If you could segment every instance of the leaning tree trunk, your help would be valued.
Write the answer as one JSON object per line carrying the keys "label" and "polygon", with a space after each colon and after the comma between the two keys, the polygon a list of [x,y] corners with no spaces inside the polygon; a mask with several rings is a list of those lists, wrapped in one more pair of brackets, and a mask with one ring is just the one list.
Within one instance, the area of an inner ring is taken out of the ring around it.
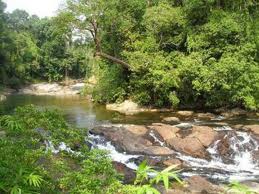
{"label": "leaning tree trunk", "polygon": [[98,26],[96,20],[93,19],[90,23],[91,23],[92,27],[92,29],[89,29],[90,32],[93,38],[95,45],[95,50],[96,48],[95,55],[96,56],[98,56],[120,65],[125,69],[128,70],[130,70],[130,65],[126,62],[122,60],[103,52],[102,51],[101,46],[101,42],[99,36],[98,30]]}

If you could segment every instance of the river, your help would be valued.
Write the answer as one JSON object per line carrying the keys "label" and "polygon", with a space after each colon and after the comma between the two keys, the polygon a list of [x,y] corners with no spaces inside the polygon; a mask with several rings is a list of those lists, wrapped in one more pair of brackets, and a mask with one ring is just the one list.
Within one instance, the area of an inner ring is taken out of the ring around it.
{"label": "river", "polygon": [[[80,128],[86,128],[90,129],[97,125],[110,123],[133,124],[148,124],[159,122],[161,122],[163,117],[172,116],[174,113],[143,113],[136,115],[128,116],[122,115],[116,112],[106,110],[104,105],[95,105],[90,101],[78,96],[68,97],[43,96],[23,95],[11,95],[4,101],[0,103],[0,114],[5,114],[12,113],[15,107],[31,104],[33,104],[40,107],[57,109],[63,112],[68,122]],[[231,142],[231,148],[234,152],[229,159],[233,160],[232,163],[225,164],[223,158],[217,154],[216,149],[218,141],[216,142],[208,148],[208,151],[211,155],[211,161],[195,158],[177,153],[177,157],[191,166],[191,170],[182,173],[186,176],[190,176],[194,174],[200,174],[219,181],[227,181],[229,177],[236,180],[259,180],[259,162],[252,159],[252,151],[259,150],[259,145],[258,140],[256,140],[247,133],[239,132],[234,136],[230,138]],[[221,123],[225,122],[229,125],[240,124],[259,124],[259,119],[255,116],[251,116],[247,117],[237,117],[229,119],[225,119],[222,117],[218,117],[214,120],[206,121],[200,120],[196,118],[191,118],[180,123],[184,125],[188,124],[213,126],[216,130],[223,131],[227,135],[229,130],[233,130],[229,126],[225,126],[217,128],[217,123],[221,122]],[[135,155],[127,155],[117,152],[110,142],[106,141],[105,143],[99,144],[98,137],[95,136],[95,143],[97,142],[96,148],[106,149],[111,151],[111,156],[116,160],[122,161],[130,167],[134,168],[134,166],[130,159],[139,157]],[[233,133],[229,133],[229,135],[233,135]]]}

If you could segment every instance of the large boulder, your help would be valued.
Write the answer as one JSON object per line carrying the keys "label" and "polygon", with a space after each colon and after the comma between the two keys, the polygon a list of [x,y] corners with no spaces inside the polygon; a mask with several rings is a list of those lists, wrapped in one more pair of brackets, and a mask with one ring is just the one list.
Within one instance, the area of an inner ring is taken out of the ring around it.
{"label": "large boulder", "polygon": [[143,126],[133,125],[110,125],[106,126],[98,126],[91,130],[92,133],[95,134],[104,136],[105,138],[113,143],[118,150],[132,154],[140,154],[156,156],[166,155],[170,155],[174,153],[172,149],[171,151],[169,148],[158,146],[153,145],[152,142],[147,139],[146,136],[147,129]]}
{"label": "large boulder", "polygon": [[192,137],[196,138],[201,142],[204,147],[209,147],[215,140],[217,136],[217,132],[212,129],[211,127],[205,126],[193,126],[192,131],[192,133],[187,137]]}
{"label": "large boulder", "polygon": [[214,185],[208,181],[204,178],[200,176],[193,176],[188,179],[187,180],[188,185],[187,189],[188,189],[190,193],[196,193],[216,194],[224,192],[224,190],[218,186]]}
{"label": "large boulder", "polygon": [[183,138],[176,137],[168,140],[167,139],[167,143],[170,147],[179,152],[182,152],[186,154],[190,155],[194,157],[205,158],[207,157],[207,153],[205,148],[202,144],[197,138],[193,137],[189,137]]}
{"label": "large boulder", "polygon": [[148,132],[148,128],[146,126],[138,125],[127,125],[123,126],[126,127],[124,128],[136,135],[144,135]]}
{"label": "large boulder", "polygon": [[122,113],[122,114],[131,115],[141,112],[141,110],[138,105],[138,104],[130,100],[127,100],[119,104],[108,104],[106,105],[106,109],[109,110],[116,111]]}
{"label": "large boulder", "polygon": [[164,124],[160,123],[155,123],[152,125],[148,127],[154,130],[161,136],[164,141],[168,141],[166,140],[173,138],[177,136],[176,134],[180,131],[180,129],[174,126]]}

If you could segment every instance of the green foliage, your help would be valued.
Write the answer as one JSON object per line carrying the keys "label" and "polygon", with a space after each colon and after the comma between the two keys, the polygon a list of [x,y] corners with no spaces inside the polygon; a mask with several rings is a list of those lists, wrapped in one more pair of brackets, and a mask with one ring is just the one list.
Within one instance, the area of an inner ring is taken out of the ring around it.
{"label": "green foliage", "polygon": [[240,182],[234,181],[232,182],[228,185],[227,191],[232,193],[233,192],[239,194],[255,194],[258,193],[252,190],[248,187],[239,183]]}
{"label": "green foliage", "polygon": [[[112,166],[111,160],[106,153],[96,150],[89,151],[85,145],[85,131],[80,129],[74,129],[66,123],[63,117],[58,111],[52,110],[43,110],[32,106],[18,107],[13,115],[7,115],[0,117],[0,129],[5,131],[7,137],[0,137],[0,193],[40,193],[44,194],[59,193],[116,193],[119,189],[122,194],[127,193],[127,191],[133,191],[133,188],[121,185],[119,178]],[[44,142],[51,140],[56,148],[61,142],[65,142],[65,144],[75,151],[80,152],[80,154],[75,154],[64,151],[57,154],[49,152]]]}
{"label": "green foliage", "polygon": [[112,165],[110,158],[108,158],[106,154],[100,151],[96,150],[83,161],[82,162],[82,168],[78,171],[72,172],[67,172],[65,176],[62,179],[61,184],[64,186],[63,189],[69,191],[69,193],[83,193],[85,194],[112,193],[113,188],[111,188],[111,185],[117,186],[118,181],[116,173]]}
{"label": "green foliage", "polygon": [[[178,166],[170,166],[160,172],[153,169],[152,167],[148,166],[146,161],[143,161],[139,166],[137,170],[137,175],[134,184],[135,185],[140,186],[138,187],[137,188],[137,193],[140,194],[157,194],[161,193],[153,186],[158,184],[163,181],[164,188],[167,190],[169,189],[170,180],[172,179],[176,180],[179,184],[183,185],[184,184],[182,180],[178,177],[177,172],[179,171],[172,171]],[[150,179],[150,174],[154,175],[154,177]]]}
{"label": "green foliage", "polygon": [[[188,0],[184,1],[149,1],[147,5],[142,1],[133,1],[129,3],[119,3],[115,0],[108,3],[100,0],[98,9],[82,11],[85,7],[84,3],[78,4],[73,0],[74,10],[78,10],[86,16],[87,20],[83,27],[91,27],[91,19],[97,20],[100,27],[100,37],[102,50],[114,56],[118,56],[131,65],[128,71],[116,71],[116,73],[112,70],[104,71],[100,68],[100,73],[105,72],[98,86],[98,94],[102,90],[111,95],[92,95],[96,101],[107,102],[130,98],[143,105],[151,105],[160,107],[171,106],[175,108],[179,106],[204,108],[229,107],[240,107],[252,110],[258,110],[258,66],[258,13],[258,4],[253,1]],[[108,69],[117,69],[112,64],[107,62]],[[119,81],[115,81],[115,77],[120,77]],[[136,5],[139,14],[135,13]],[[113,89],[114,93],[109,90]]]}
{"label": "green foliage", "polygon": [[98,82],[96,86],[94,87],[92,95],[96,102],[103,103],[109,103],[117,101],[120,101],[120,99],[124,99],[126,95],[126,86],[122,72],[124,70],[119,67],[115,66],[109,66],[105,63],[101,63],[99,66],[97,77]]}

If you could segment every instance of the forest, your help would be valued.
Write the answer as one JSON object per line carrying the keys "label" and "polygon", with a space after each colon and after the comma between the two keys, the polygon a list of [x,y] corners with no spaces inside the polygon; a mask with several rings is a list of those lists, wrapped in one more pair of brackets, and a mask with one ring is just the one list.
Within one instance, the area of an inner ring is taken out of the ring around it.
{"label": "forest", "polygon": [[99,1],[84,0],[76,1],[68,0],[66,6],[60,10],[56,17],[39,19],[36,15],[32,16],[22,10],[16,10],[12,13],[4,13],[5,6],[1,1],[1,43],[0,47],[1,83],[16,87],[34,80],[40,80],[57,81],[69,76],[77,78],[95,75],[99,83],[92,92],[96,102],[105,103],[120,101],[129,98],[142,105],[161,107],[186,107],[199,108],[240,107],[255,111],[258,107],[259,91],[259,21],[258,0],[237,1],[213,0],[142,0],[127,1],[125,0]]}
{"label": "forest", "polygon": [[[0,193],[23,194],[54,194],[58,193],[85,194],[153,194],[166,193],[170,189],[176,192],[187,191],[191,193],[188,173],[204,173],[210,177],[218,187],[200,177],[194,177],[194,185],[206,184],[201,186],[201,193],[215,193],[209,191],[210,187],[219,189],[221,193],[237,193],[254,194],[258,192],[238,182],[231,182],[229,177],[258,181],[259,167],[258,151],[259,147],[259,127],[258,123],[259,97],[259,0],[65,0],[55,16],[42,18],[19,9],[10,12],[6,11],[6,4],[0,0],[0,92],[6,88],[19,89],[34,83],[58,83],[69,80],[82,80],[86,83],[92,78],[97,81],[93,87],[85,86],[83,93],[90,94],[94,103],[85,105],[87,99],[83,97],[79,99],[73,98],[60,101],[45,96],[41,98],[29,95],[21,96],[16,93],[0,100],[0,179]],[[105,110],[100,104],[119,103],[129,99],[144,107],[167,108],[176,111],[165,114],[153,113],[149,115],[127,116]],[[220,115],[212,110],[221,109],[228,110],[238,108],[245,114]],[[109,151],[114,151],[117,157],[130,157],[126,162],[117,164]],[[70,110],[76,118],[52,108],[57,104],[65,111]],[[125,177],[133,172],[135,178],[128,181]],[[136,169],[128,169],[128,164],[136,164]],[[86,128],[86,123],[96,124],[93,128]],[[111,148],[114,150],[100,149],[98,140],[103,140],[100,148]],[[26,106],[18,106],[24,97]],[[84,128],[73,125],[82,122]],[[224,184],[224,189],[219,188],[219,184]],[[176,161],[181,164],[174,165],[170,165]],[[31,106],[28,102],[38,102]],[[216,175],[224,175],[222,179]],[[92,116],[90,111],[96,111]],[[206,111],[201,113],[195,110]]]}

